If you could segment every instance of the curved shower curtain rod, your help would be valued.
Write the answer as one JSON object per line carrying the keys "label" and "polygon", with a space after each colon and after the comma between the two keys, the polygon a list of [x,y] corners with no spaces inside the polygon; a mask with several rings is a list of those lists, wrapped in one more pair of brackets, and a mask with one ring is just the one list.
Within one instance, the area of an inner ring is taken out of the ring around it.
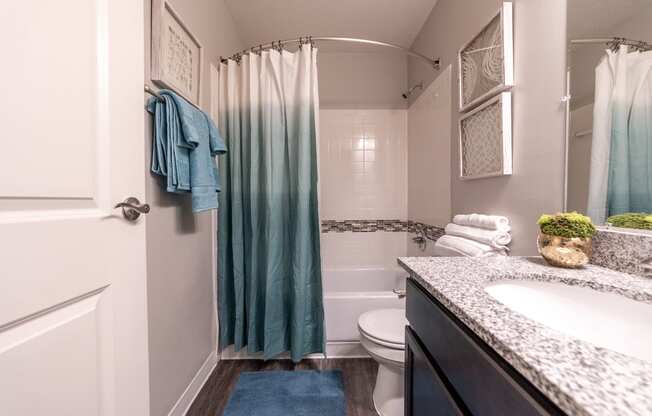
{"label": "curved shower curtain rod", "polygon": [[432,59],[428,57],[401,46],[389,43],[372,40],[346,37],[316,37],[308,36],[294,39],[281,40],[255,46],[237,53],[228,58],[221,57],[221,62],[227,62],[229,58],[239,62],[242,55],[251,52],[259,52],[263,50],[274,48],[280,49],[285,45],[291,43],[299,43],[300,45],[306,43],[311,43],[315,41],[338,41],[365,44],[387,47],[403,51],[408,55],[418,58],[426,62],[436,70],[440,70],[440,58]]}
{"label": "curved shower curtain rod", "polygon": [[570,45],[579,44],[605,44],[611,48],[614,49],[622,45],[626,45],[631,46],[640,51],[647,51],[652,50],[652,44],[644,41],[631,39],[620,37],[612,37],[610,38],[588,38],[574,39],[570,40]]}

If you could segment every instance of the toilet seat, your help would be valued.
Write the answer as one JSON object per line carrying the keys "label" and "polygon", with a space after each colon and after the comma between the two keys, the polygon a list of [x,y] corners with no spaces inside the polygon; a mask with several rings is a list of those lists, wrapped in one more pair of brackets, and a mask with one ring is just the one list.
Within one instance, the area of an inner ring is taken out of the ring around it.
{"label": "toilet seat", "polygon": [[405,350],[405,345],[404,336],[405,326],[409,323],[405,317],[405,309],[379,309],[366,312],[359,317],[358,323],[358,327],[362,335],[370,341],[387,348],[398,350]]}

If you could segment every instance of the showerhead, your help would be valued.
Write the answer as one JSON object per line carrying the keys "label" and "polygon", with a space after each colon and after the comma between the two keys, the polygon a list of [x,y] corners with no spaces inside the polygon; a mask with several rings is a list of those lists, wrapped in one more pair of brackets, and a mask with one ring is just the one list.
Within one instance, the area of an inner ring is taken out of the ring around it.
{"label": "showerhead", "polygon": [[423,88],[423,82],[419,82],[421,83],[415,85],[412,87],[406,92],[402,94],[402,96],[404,99],[408,99],[411,94],[418,88],[422,90]]}

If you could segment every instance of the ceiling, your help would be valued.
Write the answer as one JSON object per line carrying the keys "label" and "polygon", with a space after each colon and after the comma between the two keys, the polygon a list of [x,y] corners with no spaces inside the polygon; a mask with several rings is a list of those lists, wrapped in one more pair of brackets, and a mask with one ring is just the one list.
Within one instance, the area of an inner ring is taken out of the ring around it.
{"label": "ceiling", "polygon": [[637,15],[643,9],[652,7],[652,0],[568,0],[568,35],[569,39],[585,38],[592,37],[609,37],[614,34],[607,34],[606,29],[617,26]]}
{"label": "ceiling", "polygon": [[[308,35],[317,36],[338,36],[362,38],[393,43],[407,47],[411,46],[415,38],[438,0],[272,0],[225,0],[238,29],[240,36],[247,47],[282,39],[295,38]],[[339,42],[333,43],[319,45],[323,51],[325,46],[329,51],[346,51],[363,49]]]}

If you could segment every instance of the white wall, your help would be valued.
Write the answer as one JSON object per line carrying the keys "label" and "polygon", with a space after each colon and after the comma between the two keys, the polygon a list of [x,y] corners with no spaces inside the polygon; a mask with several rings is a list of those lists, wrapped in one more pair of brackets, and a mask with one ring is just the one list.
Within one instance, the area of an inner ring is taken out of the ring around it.
{"label": "white wall", "polygon": [[[542,213],[553,213],[563,209],[564,157],[564,108],[559,100],[565,92],[566,30],[566,0],[514,0],[515,86],[513,90],[513,146],[514,174],[510,176],[466,181],[459,180],[457,128],[459,116],[457,94],[452,94],[451,175],[452,214],[476,212],[505,215],[511,219],[513,227],[512,255],[536,255],[537,218]],[[474,36],[497,12],[502,2],[498,0],[439,0],[411,48],[425,55],[441,57],[443,67],[453,64],[453,74],[457,74],[457,53],[460,47]],[[408,65],[410,84],[423,79],[428,82],[439,75],[422,62],[410,59]],[[455,91],[457,76],[452,76],[452,83]]]}
{"label": "white wall", "polygon": [[400,96],[407,88],[407,59],[405,55],[389,52],[325,52],[320,50],[318,54],[320,108],[337,109],[400,109],[407,108],[407,101]]}
{"label": "white wall", "polygon": [[[338,220],[365,219],[369,220],[386,219],[407,220],[407,110],[320,110],[320,215],[321,219]],[[406,254],[405,232],[345,232],[322,234],[322,263],[324,268],[396,267],[395,258]]]}
{"label": "white wall", "polygon": [[370,269],[378,268],[390,270],[398,268],[396,258],[406,255],[406,232],[386,232],[380,231],[367,233],[363,232],[347,232],[343,233],[329,232],[321,235],[322,270],[355,269],[365,268]]}
{"label": "white wall", "polygon": [[[151,116],[145,112],[146,121],[145,142],[148,159],[143,163],[147,171],[147,202],[153,207],[147,218],[147,263],[150,370],[150,391],[151,415],[156,416],[168,414],[207,359],[216,357],[216,337],[213,300],[213,285],[216,275],[212,261],[213,257],[211,213],[192,214],[190,197],[165,193],[157,178],[149,172],[151,148]],[[204,61],[202,81],[202,107],[209,112],[209,62],[217,62],[220,55],[228,55],[244,47],[238,39],[236,28],[222,0],[171,0],[171,4],[198,38],[204,48]],[[145,0],[145,36],[146,68],[145,79],[149,81],[151,3]],[[187,403],[183,402],[176,411],[182,411]]]}
{"label": "white wall", "polygon": [[320,172],[321,211],[320,215],[322,219],[407,219],[406,185],[407,181],[406,156],[407,148],[407,110],[320,110],[320,150],[319,154]]}
{"label": "white wall", "polygon": [[[451,168],[450,152],[451,142],[451,68],[449,65],[438,78],[425,88],[425,92],[411,105],[408,111],[408,219],[430,225],[445,226],[451,218],[451,184],[450,180]],[[410,233],[408,241],[408,255],[432,255],[433,241],[428,241],[426,251],[422,251],[411,239],[415,235]]]}

